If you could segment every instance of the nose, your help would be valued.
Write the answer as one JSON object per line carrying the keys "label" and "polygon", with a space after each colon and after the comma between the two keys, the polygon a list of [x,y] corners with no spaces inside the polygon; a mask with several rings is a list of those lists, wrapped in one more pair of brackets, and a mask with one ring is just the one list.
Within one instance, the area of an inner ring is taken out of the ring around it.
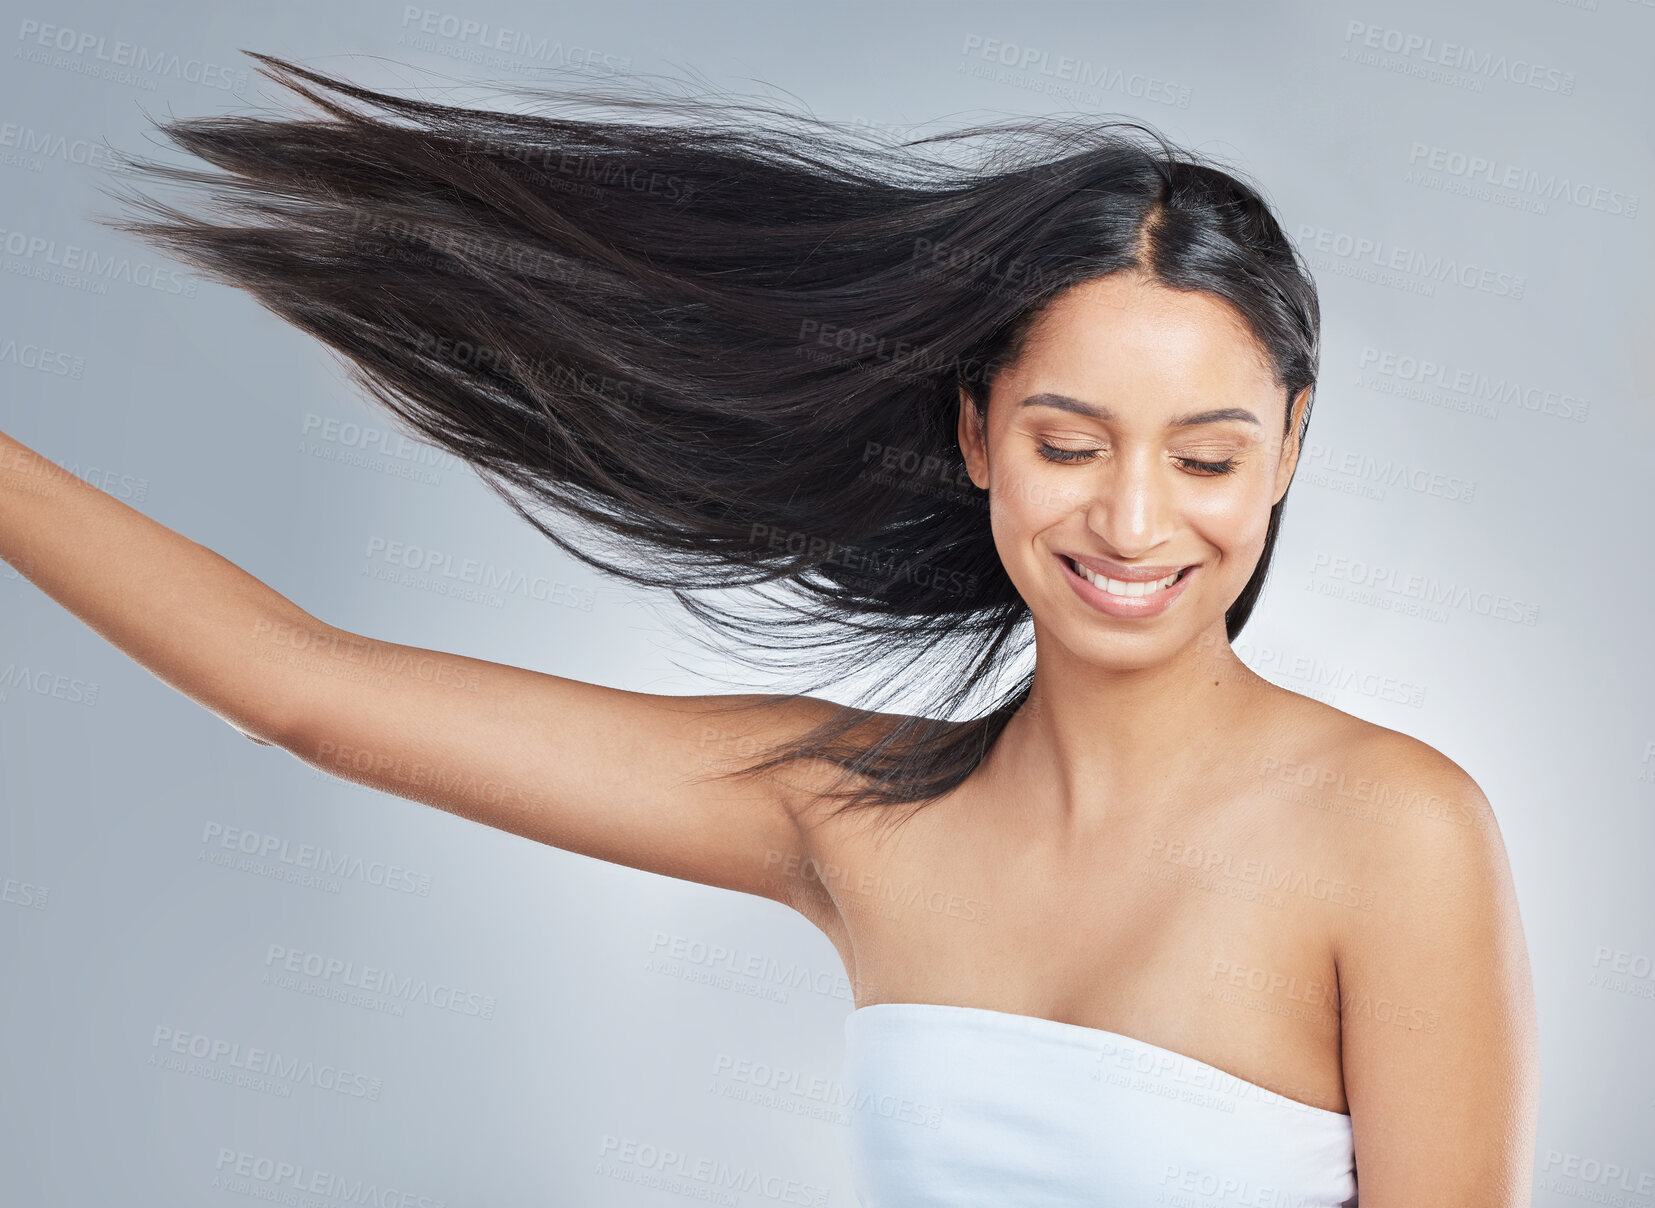
{"label": "nose", "polygon": [[1153,451],[1144,447],[1130,452],[1124,448],[1107,464],[1098,468],[1085,503],[1087,525],[1114,554],[1124,561],[1152,552],[1172,535],[1174,524],[1172,490]]}

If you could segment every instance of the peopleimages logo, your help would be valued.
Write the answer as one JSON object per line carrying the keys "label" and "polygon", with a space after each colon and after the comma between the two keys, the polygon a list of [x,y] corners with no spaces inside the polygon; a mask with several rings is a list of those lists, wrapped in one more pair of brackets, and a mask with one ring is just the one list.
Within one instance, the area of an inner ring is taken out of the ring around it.
{"label": "peopleimages logo", "polygon": [[30,882],[6,877],[0,879],[0,902],[27,909],[45,910],[50,889]]}
{"label": "peopleimages logo", "polygon": [[1411,291],[1433,297],[1436,284],[1451,284],[1498,296],[1522,299],[1527,278],[1451,257],[1390,244],[1383,240],[1322,227],[1302,222],[1297,229],[1297,239],[1312,268],[1375,281],[1380,284],[1408,287]]}
{"label": "peopleimages logo", "polygon": [[1504,374],[1492,374],[1474,367],[1452,364],[1435,358],[1364,345],[1358,357],[1359,385],[1399,394],[1398,384],[1422,390],[1434,390],[1456,397],[1488,418],[1497,418],[1501,413],[1495,405],[1550,416],[1581,423],[1589,416],[1590,400]]}
{"label": "peopleimages logo", "polygon": [[30,342],[21,343],[13,339],[0,338],[0,363],[10,364],[55,376],[66,377],[77,380],[83,377],[86,364],[84,358],[66,351]]}
{"label": "peopleimages logo", "polygon": [[352,449],[444,470],[458,467],[461,459],[446,450],[411,439],[398,432],[385,430],[373,425],[318,415],[314,412],[306,412],[301,424],[301,435]]}
{"label": "peopleimages logo", "polygon": [[967,34],[960,54],[968,59],[976,58],[991,69],[961,63],[961,70],[981,79],[1000,68],[999,81],[1089,103],[1097,103],[1109,92],[1141,100],[1188,109],[1193,91],[1187,86],[1110,64],[1098,64],[1069,55],[1052,56],[1047,50],[974,34]]}
{"label": "peopleimages logo", "polygon": [[[1591,1156],[1584,1156],[1565,1151],[1549,1150],[1541,1168],[1541,1176],[1535,1185],[1539,1188],[1564,1193],[1596,1203],[1613,1204],[1636,1203],[1619,1194],[1623,1192],[1644,1197],[1655,1196],[1655,1171],[1640,1169]],[[1602,1192],[1588,1194],[1579,1189],[1582,1183],[1610,1189],[1615,1195],[1614,1199]]]}
{"label": "peopleimages logo", "polygon": [[600,67],[612,73],[624,72],[632,65],[630,58],[590,49],[473,19],[418,6],[404,6],[401,23],[405,37],[411,32],[432,35],[483,51],[496,51],[530,60],[559,63],[567,66]]}
{"label": "peopleimages logo", "polygon": [[383,1080],[328,1063],[280,1053],[274,1050],[157,1024],[152,1036],[148,1065],[288,1097],[294,1086],[305,1086],[350,1097],[377,1101],[382,1096]]}
{"label": "peopleimages logo", "polygon": [[416,1193],[391,1183],[384,1183],[249,1152],[222,1147],[218,1152],[212,1188],[276,1203],[318,1205],[325,1199],[380,1208],[446,1208],[446,1199]]}
{"label": "peopleimages logo", "polygon": [[0,701],[6,700],[10,691],[15,689],[72,703],[94,706],[97,702],[100,685],[96,682],[83,680],[45,670],[37,670],[14,661],[0,668]]}
{"label": "peopleimages logo", "polygon": [[743,1164],[733,1165],[710,1155],[699,1155],[635,1138],[606,1134],[602,1139],[596,1173],[621,1181],[678,1193],[693,1199],[731,1205],[739,1204],[738,1194],[764,1197],[785,1204],[824,1208],[829,1204],[829,1189]]}
{"label": "peopleimages logo", "polygon": [[503,608],[506,596],[512,595],[592,612],[595,606],[595,589],[508,568],[471,558],[458,559],[444,551],[374,536],[369,539],[363,573],[378,579]]}
{"label": "peopleimages logo", "polygon": [[1446,620],[1450,609],[1527,626],[1537,624],[1540,605],[1452,580],[1447,581],[1366,560],[1318,552],[1311,559],[1312,581],[1322,581],[1323,593],[1408,612],[1398,605],[1412,605],[1431,619]]}
{"label": "peopleimages logo", "polygon": [[1244,639],[1234,643],[1235,654],[1253,671],[1262,676],[1278,675],[1286,679],[1330,690],[1352,691],[1371,698],[1417,707],[1424,704],[1425,687],[1390,675],[1348,665],[1342,662],[1329,662],[1315,655],[1296,655],[1271,646],[1254,647]]}
{"label": "peopleimages logo", "polygon": [[801,990],[846,1001],[854,1001],[854,989],[848,976],[841,971],[809,965],[793,959],[783,960],[764,954],[684,935],[655,931],[650,938],[646,971],[682,975],[679,966],[707,973],[713,977],[690,976],[684,980],[709,981],[724,985],[720,978],[749,983],[753,988],[741,991],[786,1003],[788,990]]}
{"label": "peopleimages logo", "polygon": [[[1630,219],[1637,217],[1640,195],[1616,190],[1556,172],[1542,172],[1495,158],[1415,141],[1410,147],[1408,163],[1418,183],[1429,183],[1429,178],[1419,175],[1423,170],[1469,183],[1528,196],[1543,202],[1557,201]],[[1543,204],[1538,212],[1546,212]]]}
{"label": "peopleimages logo", "polygon": [[[19,158],[32,156],[38,163],[48,159],[56,159],[70,163],[98,168],[110,168],[116,166],[117,161],[106,144],[83,138],[72,138],[55,132],[43,131],[11,122],[0,122],[0,147]],[[10,162],[4,158],[0,158],[0,162]]]}
{"label": "peopleimages logo", "polygon": [[1394,65],[1381,60],[1380,54],[1395,56],[1402,66],[1412,68],[1403,74],[1425,74],[1430,70],[1460,75],[1479,85],[1484,80],[1494,80],[1567,96],[1573,94],[1576,74],[1520,57],[1507,55],[1352,18],[1346,25],[1344,58],[1389,68]]}
{"label": "peopleimages logo", "polygon": [[265,959],[266,970],[300,976],[335,987],[384,997],[399,1003],[415,1003],[488,1020],[494,1017],[496,1002],[495,996],[461,990],[447,984],[395,973],[390,970],[276,944],[269,944]]}
{"label": "peopleimages logo", "polygon": [[281,866],[339,880],[354,880],[366,885],[423,897],[430,896],[431,878],[429,874],[381,860],[368,859],[315,844],[293,842],[286,838],[209,820],[204,825],[200,841],[203,849],[202,859],[210,859],[216,854],[206,850],[213,847],[252,858],[259,864],[274,868]]}
{"label": "peopleimages logo", "polygon": [[103,35],[24,18],[20,23],[18,38],[21,44],[14,57],[122,83],[139,84],[147,90],[155,89],[155,79],[140,79],[136,72],[151,77],[166,77],[241,94],[250,79],[246,68],[228,68],[198,59],[119,40],[112,41]]}
{"label": "peopleimages logo", "polygon": [[[33,270],[22,275],[56,279],[48,270],[103,282],[115,281],[186,297],[194,297],[199,281],[172,268],[159,267],[121,255],[101,255],[95,250],[72,243],[64,243],[16,230],[0,229],[0,250],[8,256],[18,257]],[[7,271],[19,271],[8,266]]]}
{"label": "peopleimages logo", "polygon": [[1476,485],[1474,481],[1449,475],[1392,457],[1380,457],[1356,451],[1342,450],[1316,440],[1306,440],[1299,465],[1301,474],[1312,477],[1317,470],[1344,476],[1363,486],[1378,489],[1375,498],[1384,498],[1384,487],[1395,486],[1448,501],[1468,503],[1473,499]]}

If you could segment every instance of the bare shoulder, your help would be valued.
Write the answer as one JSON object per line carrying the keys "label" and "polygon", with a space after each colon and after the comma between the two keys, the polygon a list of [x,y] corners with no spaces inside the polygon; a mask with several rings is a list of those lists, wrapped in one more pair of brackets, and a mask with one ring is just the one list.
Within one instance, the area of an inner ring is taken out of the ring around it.
{"label": "bare shoulder", "polygon": [[1363,1198],[1386,1203],[1526,1203],[1537,1106],[1537,1034],[1531,971],[1509,861],[1494,809],[1475,779],[1446,754],[1420,740],[1319,705],[1305,731],[1317,774],[1348,809],[1350,824],[1326,826],[1365,891],[1359,908],[1335,911],[1330,934],[1339,1006],[1342,1073],[1362,1163]]}
{"label": "bare shoulder", "polygon": [[[901,722],[916,720],[901,714],[862,711],[824,698],[805,695],[769,695],[724,698],[735,711],[749,718],[737,725],[708,729],[713,739],[726,745],[721,762],[729,768],[749,765],[758,757],[775,754],[807,738],[830,738],[834,751],[851,758],[888,736]],[[825,757],[797,759],[773,770],[769,777],[799,826],[810,830],[831,814],[832,791],[863,783],[865,778],[846,772],[843,766]]]}
{"label": "bare shoulder", "polygon": [[1343,755],[1348,769],[1359,785],[1369,785],[1374,803],[1394,813],[1391,850],[1398,859],[1424,861],[1485,856],[1503,847],[1494,809],[1479,784],[1467,771],[1443,752],[1417,738],[1355,718],[1349,718],[1351,732]]}
{"label": "bare shoulder", "polygon": [[1402,914],[1418,910],[1424,918],[1475,913],[1489,917],[1499,926],[1514,925],[1516,908],[1509,861],[1495,810],[1479,783],[1451,757],[1424,741],[1293,693],[1292,701],[1281,701],[1276,737],[1257,769],[1270,799],[1283,804],[1287,816],[1297,819],[1296,833],[1319,865],[1340,871],[1372,897],[1374,909],[1341,913],[1334,945],[1394,937]]}
{"label": "bare shoulder", "polygon": [[1478,782],[1447,755],[1422,740],[1357,717],[1318,701],[1289,693],[1295,700],[1282,711],[1291,741],[1279,743],[1259,766],[1265,780],[1322,795],[1337,805],[1326,812],[1372,823],[1361,831],[1375,841],[1364,844],[1370,857],[1386,851],[1398,858],[1425,858],[1433,851],[1464,850],[1501,840],[1493,809]]}
{"label": "bare shoulder", "polygon": [[1375,896],[1374,910],[1350,912],[1341,929],[1345,943],[1394,944],[1421,928],[1440,928],[1445,918],[1476,919],[1492,933],[1518,928],[1517,907],[1507,852],[1493,805],[1475,779],[1448,755],[1418,738],[1364,720],[1316,701],[1304,702],[1295,765],[1283,765],[1274,775],[1314,798],[1324,817],[1348,823],[1319,828]]}
{"label": "bare shoulder", "polygon": [[[798,853],[772,867],[773,887],[769,895],[793,908],[826,934],[849,962],[848,936],[839,906],[829,886],[834,870],[855,859],[864,822],[879,816],[865,812],[853,819],[836,809],[845,791],[865,786],[867,778],[828,758],[819,756],[788,760],[763,773],[768,793],[784,807],[799,842]],[[908,718],[904,715],[859,710],[823,698],[800,695],[771,695],[724,699],[713,704],[714,716],[742,720],[713,722],[704,733],[724,746],[716,760],[727,772],[749,769],[761,760],[781,755],[805,740],[828,741],[837,757],[851,761]]]}

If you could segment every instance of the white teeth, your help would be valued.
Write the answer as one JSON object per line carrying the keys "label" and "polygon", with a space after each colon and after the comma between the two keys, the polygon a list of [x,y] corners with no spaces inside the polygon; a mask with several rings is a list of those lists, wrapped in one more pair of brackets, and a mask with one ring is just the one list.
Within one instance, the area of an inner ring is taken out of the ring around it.
{"label": "white teeth", "polygon": [[1071,564],[1077,572],[1100,589],[1110,594],[1125,597],[1136,597],[1146,595],[1164,589],[1177,581],[1180,572],[1175,572],[1161,580],[1151,581],[1125,582],[1111,579],[1097,574],[1084,565],[1071,559]]}

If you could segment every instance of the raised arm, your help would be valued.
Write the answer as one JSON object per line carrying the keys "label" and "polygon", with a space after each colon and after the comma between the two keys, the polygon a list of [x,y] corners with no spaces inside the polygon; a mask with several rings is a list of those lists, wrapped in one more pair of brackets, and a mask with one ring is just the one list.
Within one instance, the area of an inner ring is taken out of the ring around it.
{"label": "raised arm", "polygon": [[727,696],[669,697],[618,690],[481,660],[371,640],[324,624],[231,562],[125,505],[0,432],[0,557],[135,661],[257,742],[281,746],[313,766],[557,847],[628,866],[781,900],[811,917],[830,903],[817,882],[798,875],[808,853],[797,784],[784,775],[748,780],[701,780],[700,775],[820,719],[827,701]]}

